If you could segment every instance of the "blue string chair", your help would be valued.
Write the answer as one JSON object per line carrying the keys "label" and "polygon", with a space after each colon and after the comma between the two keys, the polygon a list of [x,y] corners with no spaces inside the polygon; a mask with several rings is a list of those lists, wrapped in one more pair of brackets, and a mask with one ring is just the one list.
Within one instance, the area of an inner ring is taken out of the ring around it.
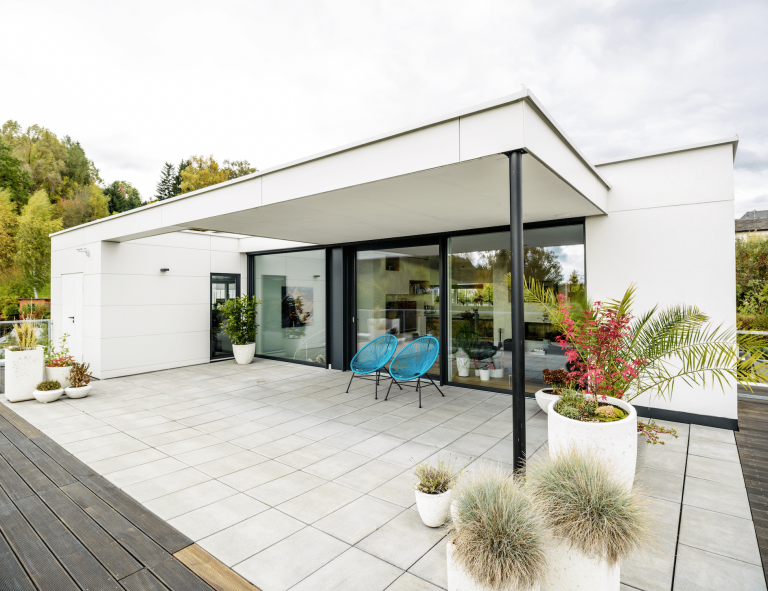
{"label": "blue string chair", "polygon": [[394,335],[386,334],[371,341],[362,348],[357,353],[350,362],[350,368],[353,373],[346,391],[348,393],[351,386],[352,380],[355,376],[359,377],[375,373],[375,379],[376,385],[375,398],[378,399],[378,387],[382,370],[388,373],[390,372],[386,367],[387,362],[391,359],[397,347],[397,339]]}
{"label": "blue string chair", "polygon": [[392,379],[385,398],[386,401],[393,382],[400,386],[400,382],[416,380],[416,389],[419,395],[419,408],[421,408],[421,379],[426,377],[437,389],[444,398],[444,395],[437,385],[427,373],[433,367],[439,352],[439,342],[435,337],[428,336],[417,339],[401,350],[390,363],[389,372]]}

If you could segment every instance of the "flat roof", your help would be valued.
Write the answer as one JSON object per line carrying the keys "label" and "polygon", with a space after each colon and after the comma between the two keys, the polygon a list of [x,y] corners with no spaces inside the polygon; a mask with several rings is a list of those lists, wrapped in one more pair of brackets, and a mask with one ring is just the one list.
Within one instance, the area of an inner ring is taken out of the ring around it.
{"label": "flat roof", "polygon": [[733,155],[735,159],[739,138],[738,134],[732,137],[702,142],[678,147],[659,150],[628,156],[607,160],[598,163],[594,166],[599,166],[647,158],[679,152],[687,151],[714,146],[725,144],[733,144]]}

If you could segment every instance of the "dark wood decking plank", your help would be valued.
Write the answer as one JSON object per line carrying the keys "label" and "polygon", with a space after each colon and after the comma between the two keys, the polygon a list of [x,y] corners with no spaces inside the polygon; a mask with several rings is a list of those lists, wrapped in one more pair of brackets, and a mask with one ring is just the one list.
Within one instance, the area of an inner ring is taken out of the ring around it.
{"label": "dark wood decking plank", "polygon": [[16,502],[17,507],[52,552],[74,580],[82,589],[93,590],[119,590],[118,583],[90,552],[80,542],[56,517],[38,496],[31,496]]}
{"label": "dark wood decking plank", "polygon": [[68,485],[78,480],[41,449],[30,440],[27,441],[16,444],[16,447],[46,475],[51,480],[59,487]]}
{"label": "dark wood decking plank", "polygon": [[178,560],[172,556],[167,559],[150,567],[151,572],[172,591],[213,591],[211,587],[191,571]]}
{"label": "dark wood decking plank", "polygon": [[38,588],[42,590],[70,591],[79,591],[78,587],[15,506],[3,504],[0,508],[0,529],[12,550]]}
{"label": "dark wood decking plank", "polygon": [[[7,439],[13,443],[21,442],[21,441],[29,439],[9,422],[4,416],[0,416],[0,431]],[[1,403],[0,407],[5,407]]]}
{"label": "dark wood decking plank", "polygon": [[251,584],[196,544],[194,544],[178,552],[174,556],[217,591],[260,591],[257,587]]}
{"label": "dark wood decking plank", "polygon": [[36,588],[16,557],[2,534],[0,534],[0,591],[36,591]]}
{"label": "dark wood decking plank", "polygon": [[57,487],[41,470],[14,445],[4,445],[0,447],[0,454],[23,479],[29,487],[38,492]]}
{"label": "dark wood decking plank", "polygon": [[148,570],[144,569],[120,581],[121,585],[128,591],[166,591],[169,589],[164,585]]}
{"label": "dark wood decking plank", "polygon": [[66,470],[71,474],[80,480],[94,476],[95,472],[69,452],[62,447],[47,436],[43,436],[35,439],[34,443]]}
{"label": "dark wood decking plank", "polygon": [[0,415],[4,418],[29,440],[42,435],[42,433],[19,415],[10,409],[1,404],[0,405]]}
{"label": "dark wood decking plank", "polygon": [[101,476],[85,479],[81,482],[87,487],[167,551],[172,554],[192,544],[191,540],[122,491],[112,485]]}
{"label": "dark wood decking plank", "polygon": [[32,490],[1,455],[0,457],[0,488],[13,500],[20,499],[35,494]]}
{"label": "dark wood decking plank", "polygon": [[118,581],[144,568],[135,560],[131,554],[121,546],[82,509],[60,490],[51,490],[40,494],[41,498],[56,515],[84,545],[104,566]]}

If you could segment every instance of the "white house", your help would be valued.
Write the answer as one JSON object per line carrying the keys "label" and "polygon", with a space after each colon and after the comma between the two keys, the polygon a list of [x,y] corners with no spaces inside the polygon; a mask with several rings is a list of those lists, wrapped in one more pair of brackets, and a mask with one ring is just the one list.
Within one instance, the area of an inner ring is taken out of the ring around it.
{"label": "white house", "polygon": [[[360,346],[386,331],[397,335],[402,343],[428,333],[441,341],[441,356],[432,371],[445,383],[510,392],[535,391],[542,369],[564,366],[548,322],[534,306],[522,305],[522,269],[566,295],[585,287],[591,300],[619,297],[632,282],[638,286],[637,312],[674,303],[698,304],[718,324],[735,325],[733,163],[738,137],[591,164],[533,95],[527,91],[134,210],[52,235],[52,313],[55,336],[68,332],[76,356],[88,361],[99,379],[209,362],[228,356],[228,345],[216,328],[215,303],[241,292],[261,297],[257,355],[344,369]],[[671,400],[651,400],[646,415],[733,428],[737,419],[737,392],[680,387]],[[457,340],[471,338],[479,364],[493,361],[496,373],[489,381],[459,376],[453,353]]]}

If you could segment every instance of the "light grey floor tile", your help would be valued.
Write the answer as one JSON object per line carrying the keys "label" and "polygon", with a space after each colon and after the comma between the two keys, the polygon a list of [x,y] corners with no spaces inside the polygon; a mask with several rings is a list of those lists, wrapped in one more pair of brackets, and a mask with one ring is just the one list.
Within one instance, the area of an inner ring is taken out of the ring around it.
{"label": "light grey floor tile", "polygon": [[732,462],[713,459],[699,456],[689,455],[686,475],[694,477],[729,484],[736,486],[744,486],[744,480],[742,472],[741,465]]}
{"label": "light grey floor tile", "polygon": [[759,566],[761,562],[754,527],[751,521],[683,504],[679,541],[682,544]]}
{"label": "light grey floor tile", "polygon": [[434,585],[424,580],[409,573],[403,573],[389,588],[388,586],[387,591],[439,591],[443,588]]}
{"label": "light grey floor tile", "polygon": [[419,436],[413,440],[416,442],[439,447],[444,447],[455,441],[466,434],[466,432],[458,429],[452,429],[441,425],[442,426],[435,427]]}
{"label": "light grey floor tile", "polygon": [[245,491],[249,495],[271,506],[275,506],[289,500],[326,483],[325,479],[300,471],[295,471],[287,475]]}
{"label": "light grey floor tile", "polygon": [[277,508],[287,514],[306,523],[311,524],[359,498],[362,493],[332,482],[331,481],[281,504]]}
{"label": "light grey floor tile", "polygon": [[349,549],[348,545],[326,534],[311,527],[306,527],[301,530],[235,566],[234,570],[248,579],[253,581],[262,589],[273,591],[285,591]]}
{"label": "light grey floor tile", "polygon": [[305,527],[303,523],[274,509],[269,509],[205,538],[197,542],[201,547],[216,557],[229,567],[237,564]]}
{"label": "light grey floor tile", "polygon": [[648,510],[651,516],[650,534],[654,539],[661,538],[675,541],[677,539],[681,508],[681,504],[653,497],[643,496],[643,500],[647,502],[648,506]]}
{"label": "light grey floor tile", "polygon": [[[416,511],[406,510],[358,543],[357,547],[406,571],[446,535],[442,528],[431,528],[425,527]],[[408,540],[408,544],[403,544],[402,540]]]}
{"label": "light grey floor tile", "polygon": [[350,428],[349,425],[348,425],[330,420],[296,433],[300,436],[314,440],[321,440],[330,437]]}
{"label": "light grey floor tile", "polygon": [[746,519],[751,521],[752,516],[746,489],[740,485],[735,486],[686,476],[683,504],[697,507]]}
{"label": "light grey floor tile", "polygon": [[296,470],[286,465],[273,460],[269,460],[248,468],[231,473],[219,478],[220,481],[240,491],[244,491],[248,490],[289,474]]}
{"label": "light grey floor tile", "polygon": [[414,488],[417,480],[412,469],[409,469],[368,493],[373,496],[395,504],[405,508],[412,506],[415,502]]}
{"label": "light grey floor tile", "polygon": [[386,589],[404,572],[388,563],[355,548],[351,548],[309,576],[292,588],[292,591],[382,591]]}
{"label": "light grey floor tile", "polygon": [[231,443],[246,449],[253,449],[292,435],[279,429],[279,427],[265,427],[264,429],[236,438],[228,440]]}
{"label": "light grey floor tile", "polygon": [[197,465],[196,468],[212,477],[217,478],[248,468],[267,461],[268,458],[250,451],[242,450],[238,453]]}
{"label": "light grey floor tile", "polygon": [[447,446],[446,447],[447,450],[472,456],[473,457],[478,457],[499,443],[499,439],[470,432],[461,437]]}
{"label": "light grey floor tile", "polygon": [[110,473],[106,477],[118,487],[124,487],[188,468],[188,466],[174,458],[165,457],[158,460]]}
{"label": "light grey floor tile", "polygon": [[166,458],[168,457],[157,449],[147,448],[138,451],[94,462],[90,462],[89,466],[98,473],[104,475],[138,466]]}
{"label": "light grey floor tile", "polygon": [[737,463],[740,461],[736,445],[726,443],[722,443],[704,439],[692,440],[689,442],[689,454],[699,456]]}
{"label": "light grey floor tile", "polygon": [[279,461],[297,469],[301,469],[318,462],[322,460],[340,453],[339,449],[318,442],[312,444],[292,452],[279,456],[278,461]]}
{"label": "light grey floor tile", "polygon": [[341,449],[347,449],[364,441],[376,435],[376,432],[366,430],[355,427],[351,427],[346,430],[322,440],[322,443]]}
{"label": "light grey floor tile", "polygon": [[78,452],[73,452],[76,457],[87,464],[119,456],[146,449],[150,447],[140,441],[135,439],[128,438],[129,440],[117,443],[114,443],[93,448]]}
{"label": "light grey floor tile", "polygon": [[473,433],[484,435],[501,439],[509,436],[512,432],[512,426],[510,421],[501,421],[491,420],[483,424],[472,430]]}
{"label": "light grey floor tile", "polygon": [[398,465],[405,468],[410,468],[421,462],[436,452],[438,448],[434,446],[410,441],[380,456],[379,460]]}
{"label": "light grey floor tile", "polygon": [[269,507],[247,495],[238,493],[169,520],[169,523],[194,541],[197,541],[251,517],[268,509]]}
{"label": "light grey floor tile", "polygon": [[181,461],[190,465],[195,466],[213,461],[220,461],[222,458],[242,452],[242,448],[238,446],[225,442],[220,442],[213,445],[196,450],[176,455],[175,457]]}
{"label": "light grey floor tile", "polygon": [[379,432],[385,431],[394,427],[406,421],[408,419],[389,414],[385,414],[359,424],[358,427],[367,430]]}
{"label": "light grey floor tile", "polygon": [[407,420],[385,431],[386,434],[395,437],[402,439],[409,440],[413,439],[434,428],[431,424],[421,422],[416,419],[411,420]]}
{"label": "light grey floor tile", "polygon": [[221,440],[206,434],[158,446],[155,447],[164,453],[173,456],[180,455],[189,452],[198,450],[215,445],[220,444]]}
{"label": "light grey floor tile", "polygon": [[676,540],[658,539],[655,543],[642,550],[637,550],[621,562],[621,582],[632,587],[646,591],[669,591],[672,587],[672,582],[675,563],[675,556]]}
{"label": "light grey floor tile", "polygon": [[61,435],[51,436],[51,438],[61,445],[63,445],[74,442],[113,434],[119,432],[116,428],[109,425],[105,425],[83,430],[78,429]]}
{"label": "light grey floor tile", "polygon": [[186,468],[186,469],[149,479],[123,488],[124,491],[140,502],[145,503],[153,499],[173,493],[211,480],[209,476],[193,468]]}
{"label": "light grey floor tile", "polygon": [[177,429],[169,432],[165,432],[160,434],[141,437],[141,441],[153,447],[157,447],[168,444],[196,437],[203,435],[203,433],[196,429],[186,427],[181,429]]}
{"label": "light grey floor tile", "polygon": [[212,480],[145,502],[145,506],[163,519],[168,520],[225,498],[236,494],[236,490],[216,480]]}
{"label": "light grey floor tile", "polygon": [[334,480],[340,484],[362,492],[366,493],[380,486],[398,475],[402,472],[402,468],[398,466],[377,460],[373,460],[351,471]]}
{"label": "light grey floor tile", "polygon": [[645,468],[637,481],[642,488],[643,493],[650,496],[678,503],[682,502],[682,498],[684,475],[657,470],[650,468]]}
{"label": "light grey floor tile", "polygon": [[314,523],[315,527],[349,544],[355,544],[378,529],[404,511],[403,507],[365,495]]}
{"label": "light grey floor tile", "polygon": [[232,441],[267,429],[267,427],[256,422],[250,421],[239,425],[212,432],[210,434],[219,439],[225,441]]}
{"label": "light grey floor tile", "polygon": [[378,434],[358,444],[348,448],[348,451],[373,458],[376,458],[405,443],[404,440],[384,434]]}
{"label": "light grey floor tile", "polygon": [[658,446],[648,446],[646,452],[645,467],[684,475],[686,467],[686,454],[675,451],[668,450],[657,445]]}
{"label": "light grey floor tile", "polygon": [[470,414],[460,414],[442,424],[442,426],[446,428],[460,430],[466,432],[472,431],[489,420],[489,418]]}
{"label": "light grey floor tile", "polygon": [[446,557],[446,544],[447,538],[443,538],[409,569],[408,572],[428,581],[433,584],[446,589],[448,588]]}
{"label": "light grey floor tile", "polygon": [[739,590],[762,591],[766,590],[765,576],[761,567],[756,565],[750,564],[680,544],[677,551],[677,562],[675,572],[674,591],[710,591]]}
{"label": "light grey floor tile", "polygon": [[715,442],[732,444],[736,443],[733,431],[726,429],[721,429],[712,427],[697,425],[690,425],[690,437],[691,441],[702,440],[707,440]]}
{"label": "light grey floor tile", "polygon": [[290,435],[266,444],[253,448],[252,451],[273,459],[280,456],[290,453],[314,443],[313,440],[296,435]]}
{"label": "light grey floor tile", "polygon": [[347,451],[339,451],[339,453],[304,468],[304,471],[328,479],[335,479],[371,461],[369,457],[357,454]]}

